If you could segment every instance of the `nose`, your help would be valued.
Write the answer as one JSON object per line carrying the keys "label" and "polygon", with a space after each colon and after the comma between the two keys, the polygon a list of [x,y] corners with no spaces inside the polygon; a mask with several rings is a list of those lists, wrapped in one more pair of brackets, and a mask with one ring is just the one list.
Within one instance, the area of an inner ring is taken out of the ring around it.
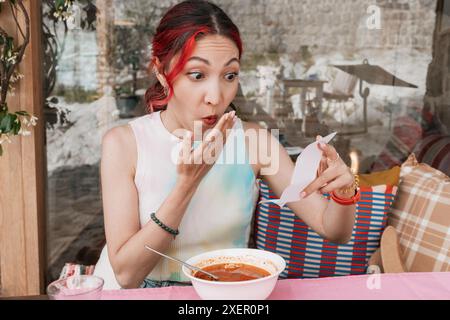
{"label": "nose", "polygon": [[216,106],[220,104],[222,97],[220,85],[221,84],[217,81],[211,81],[207,87],[206,90],[205,98],[205,102],[206,104]]}

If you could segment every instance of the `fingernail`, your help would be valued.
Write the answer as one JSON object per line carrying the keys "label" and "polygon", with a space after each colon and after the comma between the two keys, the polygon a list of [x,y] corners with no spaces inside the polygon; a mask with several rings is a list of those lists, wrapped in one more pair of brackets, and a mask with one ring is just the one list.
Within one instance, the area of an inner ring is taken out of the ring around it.
{"label": "fingernail", "polygon": [[325,148],[326,144],[322,142],[321,142],[318,144],[322,147],[320,148]]}
{"label": "fingernail", "polygon": [[306,196],[306,192],[302,192],[300,195],[300,199],[304,198]]}
{"label": "fingernail", "polygon": [[234,117],[236,113],[237,112],[233,111],[231,113],[231,117]]}

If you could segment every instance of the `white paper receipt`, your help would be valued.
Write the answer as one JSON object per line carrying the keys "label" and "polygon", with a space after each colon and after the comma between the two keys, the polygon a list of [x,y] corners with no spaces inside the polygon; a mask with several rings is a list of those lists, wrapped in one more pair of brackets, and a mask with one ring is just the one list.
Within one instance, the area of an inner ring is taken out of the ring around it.
{"label": "white paper receipt", "polygon": [[292,178],[290,184],[283,192],[280,199],[275,199],[260,201],[259,204],[272,202],[283,208],[286,203],[298,201],[300,200],[300,193],[312,182],[316,179],[316,175],[323,152],[318,147],[318,142],[329,143],[334,138],[337,132],[335,132],[323,138],[308,145],[297,158]]}

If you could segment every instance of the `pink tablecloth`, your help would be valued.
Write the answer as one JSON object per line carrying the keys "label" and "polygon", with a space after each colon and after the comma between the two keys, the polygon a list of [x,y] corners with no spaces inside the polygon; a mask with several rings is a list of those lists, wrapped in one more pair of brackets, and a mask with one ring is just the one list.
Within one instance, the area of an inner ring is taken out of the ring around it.
{"label": "pink tablecloth", "polygon": [[[359,300],[376,299],[403,299],[407,300],[412,299],[450,299],[450,272],[443,273],[412,273],[365,275],[315,279],[299,279],[279,280],[269,299],[280,300],[343,299],[355,299]],[[168,287],[164,288],[117,290],[103,290],[103,299],[112,300],[123,299],[144,300],[194,300],[200,298],[192,287]]]}

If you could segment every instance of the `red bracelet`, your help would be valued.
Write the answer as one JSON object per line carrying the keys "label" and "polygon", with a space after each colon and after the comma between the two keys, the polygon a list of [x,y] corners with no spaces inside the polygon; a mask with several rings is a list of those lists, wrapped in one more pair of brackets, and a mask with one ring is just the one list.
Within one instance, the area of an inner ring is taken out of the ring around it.
{"label": "red bracelet", "polygon": [[341,198],[337,196],[334,192],[333,190],[331,193],[331,198],[337,203],[341,205],[345,205],[346,206],[356,204],[360,199],[360,189],[358,188],[357,187],[355,195],[350,198],[346,199]]}

